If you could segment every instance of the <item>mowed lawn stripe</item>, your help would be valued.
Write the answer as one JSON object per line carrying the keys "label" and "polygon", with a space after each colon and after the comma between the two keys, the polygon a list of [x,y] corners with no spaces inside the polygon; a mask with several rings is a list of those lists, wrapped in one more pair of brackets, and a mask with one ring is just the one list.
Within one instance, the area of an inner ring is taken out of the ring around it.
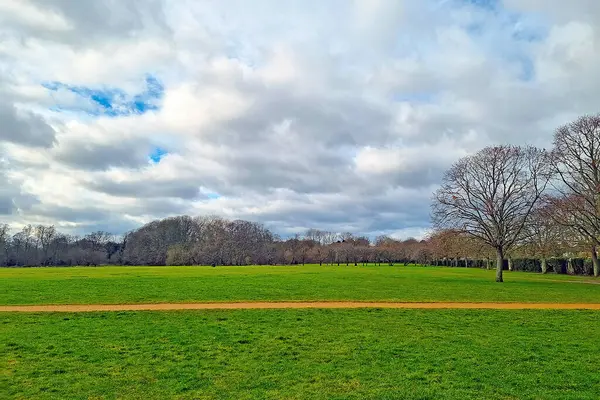
{"label": "mowed lawn stripe", "polygon": [[16,268],[0,269],[0,305],[71,304],[120,304],[279,301],[370,301],[403,302],[516,302],[539,303],[600,303],[600,284],[570,284],[574,282],[598,282],[591,277],[575,277],[552,274],[545,275],[519,272],[506,273],[504,284],[494,283],[494,271],[475,269],[407,266],[328,266],[308,265],[300,266],[181,267],[85,267],[63,268]]}

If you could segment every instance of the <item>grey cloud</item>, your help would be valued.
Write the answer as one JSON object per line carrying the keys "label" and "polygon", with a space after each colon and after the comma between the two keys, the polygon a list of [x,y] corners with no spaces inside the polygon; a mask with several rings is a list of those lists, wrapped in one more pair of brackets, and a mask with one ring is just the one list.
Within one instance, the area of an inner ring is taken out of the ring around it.
{"label": "grey cloud", "polygon": [[[37,204],[28,211],[28,215],[44,221],[48,220],[59,221],[67,230],[82,234],[100,230],[120,234],[140,226],[138,222],[133,221],[125,216],[126,214],[135,215],[151,215],[157,218],[166,216],[184,214],[187,210],[186,205],[163,199],[142,199],[139,203],[113,209],[92,206],[88,207],[69,207],[57,205]],[[68,228],[72,224],[77,224],[77,228]],[[1,208],[3,199],[0,195],[0,206]]]}
{"label": "grey cloud", "polygon": [[40,201],[34,196],[24,192],[21,187],[21,182],[13,180],[8,177],[5,164],[0,161],[0,215],[13,215],[19,210],[29,210],[34,205]]}
{"label": "grey cloud", "polygon": [[48,218],[75,223],[81,222],[92,221],[107,220],[111,213],[108,210],[94,207],[80,208],[75,208],[56,205],[38,205],[30,211],[30,214],[40,217]]}
{"label": "grey cloud", "polygon": [[377,193],[360,197],[354,197],[345,195],[331,196],[314,203],[299,194],[291,194],[284,205],[278,208],[263,212],[242,215],[243,218],[259,221],[278,229],[285,227],[317,228],[334,231],[350,230],[359,233],[365,233],[377,231],[396,231],[409,226],[427,226],[429,222],[429,192],[420,194],[413,191],[411,196],[398,198],[396,193],[381,194]]}
{"label": "grey cloud", "polygon": [[34,36],[47,40],[53,40],[80,46],[89,46],[112,39],[132,38],[141,32],[153,34],[165,34],[169,32],[165,19],[162,0],[147,0],[143,2],[132,0],[81,1],[77,0],[31,0],[32,4],[42,11],[50,11],[63,17],[73,29],[62,31],[46,30],[39,27],[16,25],[18,34],[25,36]]}
{"label": "grey cloud", "polygon": [[83,235],[93,232],[101,231],[108,232],[114,235],[120,235],[140,227],[141,223],[125,218],[119,218],[116,213],[113,217],[105,220],[92,221],[85,223],[79,224],[76,228],[72,229],[73,233]]}
{"label": "grey cloud", "polygon": [[262,192],[284,187],[299,192],[335,192],[357,183],[350,170],[355,149],[360,146],[386,143],[393,139],[390,112],[349,93],[326,97],[297,95],[293,88],[268,90],[261,88],[247,93],[251,98],[256,99],[248,110],[238,117],[221,123],[201,133],[202,141],[227,150],[220,154],[219,162],[226,166],[227,174],[222,181],[214,183],[221,194],[232,193],[241,188]]}
{"label": "grey cloud", "polygon": [[142,198],[138,203],[132,206],[128,206],[126,209],[127,213],[134,215],[150,215],[160,217],[164,217],[176,215],[189,214],[189,203],[180,199],[166,198]]}
{"label": "grey cloud", "polygon": [[429,157],[424,157],[418,164],[413,160],[408,160],[409,163],[414,163],[407,169],[394,170],[376,177],[371,177],[371,184],[375,183],[380,186],[412,188],[429,188],[430,186],[438,183],[445,170],[451,166],[452,162],[448,162],[447,158],[440,159],[436,160]]}
{"label": "grey cloud", "polygon": [[[277,159],[266,156],[259,151],[251,154],[236,154],[227,159],[232,164],[225,184],[216,186],[221,194],[233,193],[241,188],[258,192],[271,191],[278,188],[287,188],[302,193],[323,193],[339,191],[348,177],[342,175],[342,169],[349,160],[343,160],[337,154],[324,152],[317,156],[304,157],[307,155],[297,147],[285,150],[274,148],[274,152],[278,153]],[[338,165],[328,165],[330,160],[339,160]],[[325,163],[321,160],[329,158]],[[264,148],[270,148],[265,144]]]}
{"label": "grey cloud", "polygon": [[10,182],[6,176],[4,171],[4,167],[0,162],[0,215],[8,215],[12,214],[15,207],[14,200],[14,196],[20,192],[19,187]]}
{"label": "grey cloud", "polygon": [[64,145],[58,147],[54,154],[55,159],[58,161],[75,168],[95,171],[108,169],[110,167],[136,168],[148,163],[148,157],[151,147],[147,142],[128,140],[120,142],[108,143],[101,143],[87,142],[84,140],[70,141]]}
{"label": "grey cloud", "polygon": [[55,132],[53,128],[47,124],[43,118],[30,112],[17,110],[13,105],[0,99],[0,141],[10,142],[35,147],[51,147],[55,142]]}
{"label": "grey cloud", "polygon": [[344,146],[385,143],[392,138],[390,113],[385,109],[349,92],[326,96],[320,95],[307,96],[296,93],[292,87],[284,89],[256,89],[256,91],[247,91],[247,95],[254,99],[252,106],[243,114],[233,119],[226,121],[207,132],[203,132],[204,137],[208,136],[216,143],[230,143],[234,141],[245,144],[252,144],[259,140],[271,140],[273,125],[289,120],[292,125],[290,135],[298,135],[305,144],[316,142],[326,147],[338,149]]}
{"label": "grey cloud", "polygon": [[149,198],[171,197],[190,200],[199,198],[200,194],[199,190],[200,186],[192,182],[181,180],[158,181],[152,180],[141,180],[129,182],[117,182],[102,178],[96,181],[87,182],[87,185],[90,189],[115,196],[126,197],[134,197],[142,199]]}
{"label": "grey cloud", "polygon": [[15,207],[12,195],[9,193],[11,192],[7,193],[4,190],[0,191],[0,215],[8,215],[12,214]]}

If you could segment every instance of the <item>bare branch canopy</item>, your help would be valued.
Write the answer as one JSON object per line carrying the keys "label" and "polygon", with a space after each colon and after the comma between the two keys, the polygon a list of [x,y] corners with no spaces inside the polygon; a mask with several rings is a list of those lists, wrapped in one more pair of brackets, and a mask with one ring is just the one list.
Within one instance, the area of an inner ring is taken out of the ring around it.
{"label": "bare branch canopy", "polygon": [[544,150],[533,147],[505,146],[485,147],[475,154],[462,158],[449,169],[444,176],[442,186],[435,192],[432,207],[432,218],[434,226],[439,229],[453,229],[473,236],[497,250],[497,268],[496,281],[503,282],[502,272],[504,255],[525,233],[524,228],[536,204],[549,183],[551,172],[548,153]]}

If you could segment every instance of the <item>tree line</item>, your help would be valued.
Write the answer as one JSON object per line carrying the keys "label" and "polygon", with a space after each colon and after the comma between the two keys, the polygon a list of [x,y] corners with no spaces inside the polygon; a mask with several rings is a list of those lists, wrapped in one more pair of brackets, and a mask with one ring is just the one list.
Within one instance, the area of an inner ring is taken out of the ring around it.
{"label": "tree line", "polygon": [[[495,250],[473,236],[460,231],[447,229],[434,231],[423,240],[412,238],[401,240],[382,235],[373,239],[348,233],[337,233],[310,228],[304,234],[282,239],[258,223],[240,220],[231,221],[217,217],[200,217],[178,216],[154,221],[120,237],[99,231],[81,237],[60,233],[52,226],[28,226],[11,236],[8,225],[0,225],[0,266],[136,265],[294,265],[301,264],[344,265],[383,264],[387,265],[408,264],[428,264],[437,266],[492,268],[495,263]],[[545,209],[538,209],[527,227],[533,232],[509,251],[503,267],[510,270],[516,270],[578,274],[591,274],[590,245],[583,235],[574,236],[547,216]]]}
{"label": "tree line", "polygon": [[[456,248],[452,252],[462,252],[461,259],[480,258],[484,254],[495,253],[496,281],[502,282],[506,262],[519,253],[540,259],[541,272],[547,272],[549,257],[579,254],[590,259],[594,276],[600,275],[597,247],[600,242],[600,114],[583,116],[555,130],[552,150],[508,145],[487,147],[474,154],[460,159],[445,173],[441,187],[435,192],[432,205],[432,218],[438,241],[451,240]],[[575,271],[571,264],[568,272]]]}
{"label": "tree line", "polygon": [[[119,237],[100,231],[80,237],[61,233],[52,226],[28,226],[11,236],[8,225],[0,225],[0,266],[141,265],[284,265],[311,264],[329,265],[398,264],[427,264],[441,266],[491,268],[494,264],[495,252],[493,248],[474,237],[457,230],[435,230],[423,240],[412,238],[401,240],[381,235],[372,240],[364,236],[313,229],[287,239],[282,239],[258,223],[240,220],[231,221],[217,217],[200,217],[178,216],[154,221]],[[575,237],[539,210],[528,226],[534,232],[508,252],[504,269],[579,274],[590,274],[592,270],[588,256],[591,248],[583,235]]]}
{"label": "tree line", "polygon": [[177,216],[151,222],[120,237],[104,232],[95,232],[81,237],[61,233],[53,226],[42,225],[25,227],[12,236],[8,225],[0,225],[0,266],[113,265],[252,265],[305,264],[356,265],[368,263],[391,263],[427,262],[427,240],[397,240],[387,236],[379,236],[373,242],[364,236],[313,229],[286,239],[281,238],[259,223],[241,220],[229,220],[213,216],[203,217]]}

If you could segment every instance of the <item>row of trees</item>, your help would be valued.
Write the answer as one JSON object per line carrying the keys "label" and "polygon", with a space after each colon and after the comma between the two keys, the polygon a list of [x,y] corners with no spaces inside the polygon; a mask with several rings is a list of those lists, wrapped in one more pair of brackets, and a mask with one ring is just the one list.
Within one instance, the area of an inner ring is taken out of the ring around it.
{"label": "row of trees", "polygon": [[55,227],[42,225],[36,226],[27,225],[20,231],[11,236],[9,226],[5,224],[0,224],[0,266],[64,265],[86,265],[115,262],[121,255],[122,244],[115,241],[111,234],[104,232],[95,232],[82,237],[64,234],[57,231]]}
{"label": "row of trees", "polygon": [[[374,241],[347,233],[340,234],[313,229],[284,241],[259,224],[242,220],[230,221],[215,217],[195,217],[181,216],[154,221],[119,238],[104,232],[97,232],[81,237],[60,234],[53,226],[28,226],[11,236],[7,225],[0,225],[0,266],[65,265],[209,265],[302,264],[306,263],[342,265],[414,263],[452,266],[489,268],[494,264],[495,250],[474,236],[458,230],[437,230],[423,240],[410,239],[398,240],[385,236],[377,237]],[[512,269],[513,259],[538,259],[538,270],[548,272],[548,260],[563,257],[589,257],[592,247],[583,235],[576,236],[547,216],[550,210],[540,209],[535,212],[526,228],[531,230],[524,241],[519,241],[506,254],[505,268]],[[564,273],[578,273],[582,271],[567,264]]]}
{"label": "row of trees", "polygon": [[553,150],[549,151],[533,147],[505,146],[487,147],[473,155],[462,158],[445,173],[442,186],[436,191],[432,205],[432,217],[438,236],[459,238],[462,243],[463,259],[476,256],[482,252],[494,251],[496,260],[496,281],[503,282],[503,270],[507,254],[525,252],[539,257],[545,272],[547,258],[554,255],[586,249],[593,262],[594,276],[600,275],[600,269],[596,249],[600,242],[600,115],[584,116],[555,130]]}
{"label": "row of trees", "polygon": [[[538,236],[532,235],[506,252],[503,262],[503,270],[517,270],[546,273],[550,272],[574,274],[592,274],[594,270],[593,248],[584,237],[574,238],[559,226],[554,225],[548,233],[543,233]],[[479,267],[489,269],[497,265],[496,252],[494,248],[472,236],[459,231],[448,230],[434,232],[425,242],[427,245],[428,263],[434,265],[442,265],[458,267]],[[540,224],[546,224],[548,220],[542,220]]]}
{"label": "row of trees", "polygon": [[7,225],[0,225],[0,266],[65,265],[93,265],[112,264],[135,265],[240,265],[263,264],[302,264],[307,263],[356,265],[366,263],[426,262],[428,258],[427,241],[412,239],[401,241],[382,235],[372,243],[368,238],[347,233],[336,233],[314,229],[288,239],[283,240],[260,224],[241,220],[231,221],[216,217],[198,217],[180,216],[154,221],[119,238],[105,232],[97,232],[81,237],[62,234],[52,226],[28,226],[11,236]]}

